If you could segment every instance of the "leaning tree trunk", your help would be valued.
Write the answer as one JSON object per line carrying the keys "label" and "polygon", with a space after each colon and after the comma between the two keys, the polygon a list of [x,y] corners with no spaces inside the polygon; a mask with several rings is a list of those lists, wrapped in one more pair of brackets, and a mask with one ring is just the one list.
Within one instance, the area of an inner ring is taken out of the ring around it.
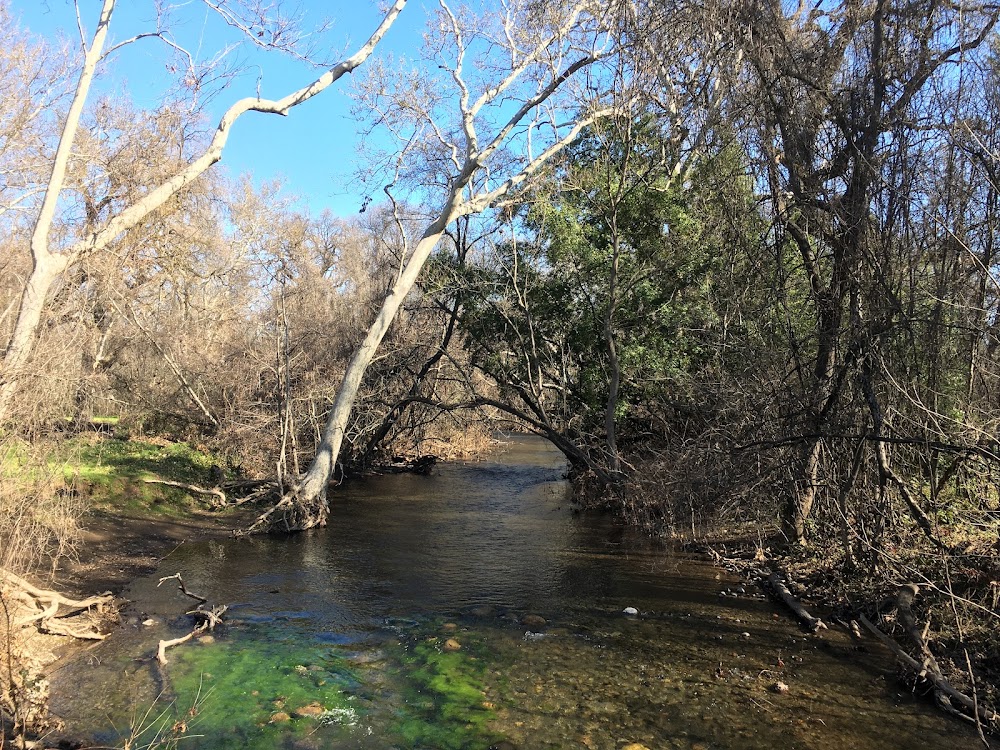
{"label": "leaning tree trunk", "polygon": [[370,38],[355,53],[324,72],[312,82],[278,100],[249,97],[237,101],[225,111],[205,151],[159,185],[152,186],[138,200],[121,211],[103,227],[86,233],[84,237],[61,253],[51,253],[48,241],[76,135],[97,67],[104,54],[104,46],[116,0],[103,0],[100,18],[89,48],[85,46],[85,56],[75,94],[61,133],[42,204],[32,233],[31,248],[34,269],[19,309],[14,335],[6,350],[0,373],[0,425],[5,421],[16,389],[20,369],[27,360],[36,337],[46,295],[56,278],[69,267],[89,255],[101,251],[188,185],[221,159],[233,125],[242,115],[249,111],[285,115],[294,107],[312,98],[366,61],[405,6],[407,0],[396,0]]}
{"label": "leaning tree trunk", "polygon": [[313,460],[301,481],[274,506],[258,518],[247,531],[251,533],[267,529],[286,531],[299,531],[319,526],[325,526],[328,515],[327,487],[341,449],[347,424],[365,372],[403,302],[415,283],[425,263],[450,222],[458,215],[457,206],[459,193],[456,187],[438,219],[429,225],[384,301],[364,340],[356,350],[349,363],[324,429],[321,442]]}
{"label": "leaning tree trunk", "polygon": [[32,271],[22,295],[14,330],[0,366],[0,424],[10,412],[17,386],[23,375],[23,369],[30,355],[38,330],[48,292],[65,267],[60,256],[54,256],[47,254],[35,258]]}
{"label": "leaning tree trunk", "polygon": [[30,246],[33,265],[31,274],[22,296],[13,333],[4,355],[0,377],[0,425],[7,419],[20,376],[36,339],[47,295],[53,283],[68,266],[73,258],[71,253],[66,255],[53,254],[49,248],[48,238],[55,218],[58,200],[64,185],[73,145],[92,82],[101,58],[116,0],[104,0],[98,24],[90,46],[86,49],[75,93],[61,132],[42,203],[33,228]]}

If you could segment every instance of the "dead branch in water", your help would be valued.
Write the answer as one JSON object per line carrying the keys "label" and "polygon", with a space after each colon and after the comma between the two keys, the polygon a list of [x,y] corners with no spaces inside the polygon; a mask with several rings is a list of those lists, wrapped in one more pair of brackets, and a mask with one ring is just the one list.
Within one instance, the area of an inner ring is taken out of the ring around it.
{"label": "dead branch in water", "polygon": [[166,657],[166,649],[184,643],[208,631],[214,630],[215,626],[222,623],[222,616],[228,609],[227,605],[217,605],[209,609],[203,609],[200,605],[196,609],[185,613],[193,616],[200,621],[196,627],[186,635],[173,639],[159,641],[157,653],[157,660],[160,665],[165,665],[169,662]]}
{"label": "dead branch in water", "polygon": [[827,629],[826,625],[822,620],[811,615],[804,607],[791,593],[780,576],[778,572],[772,572],[768,578],[768,582],[774,592],[783,602],[810,631],[814,633],[822,629]]}
{"label": "dead branch in water", "polygon": [[196,600],[203,604],[207,603],[208,599],[192,592],[187,589],[182,577],[180,573],[176,573],[170,576],[161,577],[158,582],[158,587],[168,580],[177,580],[179,583],[178,589],[187,596]]}
{"label": "dead branch in water", "polygon": [[956,710],[951,705],[951,701],[978,715],[981,721],[990,726],[995,726],[1000,715],[991,710],[977,704],[975,700],[951,686],[943,676],[939,669],[928,669],[926,660],[922,662],[914,658],[892,638],[881,630],[863,615],[859,615],[860,622],[885,646],[895,655],[900,662],[919,676],[928,679],[934,687],[936,703],[950,713],[970,721],[974,719]]}
{"label": "dead branch in water", "polygon": [[228,610],[228,605],[216,605],[210,608],[205,607],[208,599],[188,590],[180,573],[176,573],[159,579],[158,586],[169,580],[175,580],[179,582],[178,589],[185,595],[199,601],[198,608],[184,613],[195,618],[197,622],[196,626],[187,634],[178,638],[159,641],[157,652],[157,661],[161,666],[167,664],[166,649],[184,643],[208,631],[212,631],[218,625],[222,623],[222,616]]}

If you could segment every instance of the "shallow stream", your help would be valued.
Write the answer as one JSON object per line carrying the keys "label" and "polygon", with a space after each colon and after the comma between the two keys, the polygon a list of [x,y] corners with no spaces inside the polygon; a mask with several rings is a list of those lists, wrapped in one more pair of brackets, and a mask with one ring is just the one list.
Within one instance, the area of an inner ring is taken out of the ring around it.
{"label": "shallow stream", "polygon": [[[261,538],[183,545],[166,559],[158,572],[125,592],[136,608],[123,630],[57,671],[53,692],[54,712],[99,746],[136,747],[179,739],[178,748],[358,748],[511,749],[571,748],[619,750],[635,742],[652,749],[937,748],[956,750],[979,747],[972,730],[941,716],[897,685],[890,660],[834,632],[819,638],[804,634],[756,590],[706,563],[674,554],[624,533],[607,518],[573,514],[561,456],[541,439],[515,439],[485,462],[440,465],[433,476],[394,475],[352,483],[335,492],[329,528],[287,538]],[[228,607],[225,625],[209,636],[167,650],[169,662],[161,671],[152,663],[158,641],[189,632],[192,601],[159,577],[181,573],[189,589]]]}

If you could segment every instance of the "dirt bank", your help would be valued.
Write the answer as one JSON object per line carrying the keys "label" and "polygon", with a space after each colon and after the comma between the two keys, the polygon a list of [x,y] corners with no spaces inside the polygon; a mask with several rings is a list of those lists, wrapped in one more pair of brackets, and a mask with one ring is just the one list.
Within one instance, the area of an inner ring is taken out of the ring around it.
{"label": "dirt bank", "polygon": [[106,591],[118,594],[134,579],[152,572],[158,563],[183,544],[210,538],[225,537],[253,519],[256,511],[246,510],[240,513],[221,514],[198,511],[174,518],[91,512],[84,517],[78,557],[61,562],[56,574],[56,587],[68,593],[80,596]]}

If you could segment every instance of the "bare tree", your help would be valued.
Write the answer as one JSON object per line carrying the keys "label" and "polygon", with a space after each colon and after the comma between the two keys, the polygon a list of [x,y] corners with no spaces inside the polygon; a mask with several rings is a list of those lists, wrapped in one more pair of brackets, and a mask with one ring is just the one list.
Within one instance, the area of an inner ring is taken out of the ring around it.
{"label": "bare tree", "polygon": [[[82,20],[80,24],[83,58],[76,87],[55,151],[43,199],[36,215],[30,245],[33,268],[24,288],[12,334],[6,349],[0,374],[0,421],[6,419],[19,378],[36,338],[40,319],[53,283],[69,268],[84,258],[106,248],[220,160],[233,125],[246,112],[253,111],[285,115],[292,108],[318,94],[365,62],[405,6],[405,0],[396,0],[372,35],[354,54],[331,67],[309,84],[277,100],[262,99],[258,96],[241,99],[230,106],[220,120],[212,137],[194,158],[187,160],[167,178],[148,185],[142,193],[107,220],[90,229],[76,241],[63,248],[52,245],[52,233],[60,198],[65,188],[74,145],[77,140],[85,108],[100,62],[125,45],[147,37],[169,40],[160,27],[104,49],[117,0],[104,0],[95,30],[89,38],[84,35]],[[242,15],[231,12],[230,5],[209,3],[210,7],[222,13],[228,23],[244,29]],[[281,47],[280,36],[272,31],[268,41],[264,30],[247,26],[245,30],[256,43],[263,39],[270,45]]]}
{"label": "bare tree", "polygon": [[[792,342],[795,371],[788,380],[802,388],[796,404],[789,404],[789,421],[805,435],[800,439],[796,486],[788,493],[783,525],[790,540],[803,544],[814,505],[825,484],[823,463],[843,402],[882,328],[892,324],[892,311],[879,321],[866,321],[868,314],[882,305],[877,299],[893,299],[893,290],[881,282],[886,269],[880,251],[890,241],[902,202],[890,193],[887,172],[895,164],[905,167],[903,133],[926,114],[923,100],[935,79],[981,47],[995,29],[999,12],[992,4],[957,7],[949,2],[930,2],[918,9],[905,3],[853,1],[792,6],[775,1],[744,7],[746,27],[754,30],[743,42],[753,72],[759,142],[748,149],[758,157],[769,192],[778,252],[787,243],[796,255],[809,292],[813,330],[809,340]],[[882,419],[873,408],[871,427],[881,439]],[[889,467],[880,454],[879,474],[889,476]]]}
{"label": "bare tree", "polygon": [[392,161],[385,191],[392,204],[402,211],[399,191],[407,187],[428,206],[425,229],[413,248],[407,248],[396,278],[366,336],[351,359],[333,405],[316,455],[300,482],[250,528],[254,531],[268,528],[299,530],[325,524],[328,515],[327,488],[342,446],[345,429],[366,369],[426,262],[448,226],[461,217],[482,212],[528,186],[546,164],[592,122],[614,111],[607,101],[607,82],[595,68],[616,53],[613,35],[620,7],[590,0],[543,4],[517,0],[479,18],[466,9],[458,11],[442,0],[438,12],[432,16],[424,56],[427,66],[413,73],[388,75],[384,69],[374,68],[361,99],[399,144]]}

